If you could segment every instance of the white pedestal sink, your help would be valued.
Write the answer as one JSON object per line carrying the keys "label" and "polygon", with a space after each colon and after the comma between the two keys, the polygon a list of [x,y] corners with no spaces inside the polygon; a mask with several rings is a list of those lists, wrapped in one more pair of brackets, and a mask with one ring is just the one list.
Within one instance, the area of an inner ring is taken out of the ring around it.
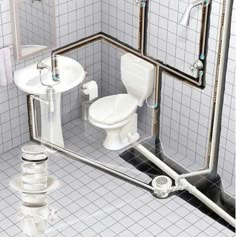
{"label": "white pedestal sink", "polygon": [[[41,71],[41,76],[42,84],[40,80],[40,72],[37,68],[37,63],[36,63],[14,72],[14,81],[17,87],[26,93],[34,95],[39,96],[40,99],[47,101],[48,99],[48,91],[49,87],[43,85],[43,84],[50,85],[53,89],[54,93],[53,98],[53,112],[46,103],[40,101],[41,115],[41,138],[44,140],[64,148],[64,142],[62,130],[61,117],[61,93],[69,90],[79,85],[83,80],[85,76],[85,72],[82,66],[76,61],[70,58],[62,56],[57,56],[57,66],[59,73],[59,83],[52,80],[52,74],[50,70],[45,69]],[[49,59],[43,60],[43,63],[51,67],[51,58],[47,58]]]}

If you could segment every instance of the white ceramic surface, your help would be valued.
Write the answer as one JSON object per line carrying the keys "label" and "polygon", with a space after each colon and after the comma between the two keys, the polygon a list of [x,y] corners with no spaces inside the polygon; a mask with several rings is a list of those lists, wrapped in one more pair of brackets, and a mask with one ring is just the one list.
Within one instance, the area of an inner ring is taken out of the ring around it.
{"label": "white ceramic surface", "polygon": [[133,97],[137,98],[139,107],[142,107],[145,100],[153,93],[154,83],[155,69],[154,65],[132,54],[128,53],[121,56],[121,79],[126,89],[128,94],[133,96]]}
{"label": "white ceramic surface", "polygon": [[[64,147],[64,141],[61,124],[61,93],[65,92],[79,85],[84,79],[86,74],[82,66],[76,61],[70,58],[62,56],[57,56],[57,68],[59,75],[59,81],[57,82],[53,81],[52,76],[52,72],[46,68],[46,69],[41,70],[41,78],[40,76],[40,72],[37,68],[37,63],[31,65],[23,68],[14,72],[14,81],[17,87],[26,93],[35,95],[39,96],[41,100],[46,101],[50,101],[50,97],[48,93],[49,87],[42,84],[50,85],[53,89],[53,101],[50,105],[40,102],[41,116],[41,139],[61,147]],[[51,57],[42,61],[43,64],[45,64],[51,68]],[[53,111],[50,109],[53,103]]]}
{"label": "white ceramic surface", "polygon": [[[80,84],[84,78],[85,72],[82,66],[76,61],[70,58],[62,56],[57,56],[57,60],[59,73],[60,83],[54,82],[52,79],[52,72],[46,69],[42,70],[42,82],[48,85],[53,86],[55,93],[61,93],[69,90]],[[14,81],[18,88],[25,92],[25,93],[37,95],[46,95],[47,93],[48,87],[41,84],[40,79],[40,74],[37,68],[37,63],[31,65],[15,71],[14,74]],[[51,57],[42,61],[45,64],[51,67]]]}

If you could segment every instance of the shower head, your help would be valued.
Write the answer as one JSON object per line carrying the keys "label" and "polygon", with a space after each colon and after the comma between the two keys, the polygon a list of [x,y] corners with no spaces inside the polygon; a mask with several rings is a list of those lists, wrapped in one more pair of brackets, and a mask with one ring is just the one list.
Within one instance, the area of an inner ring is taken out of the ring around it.
{"label": "shower head", "polygon": [[205,1],[206,0],[194,0],[196,1],[191,2],[188,6],[183,15],[179,23],[184,26],[188,26],[189,25],[190,15],[193,8],[197,6],[202,4],[203,5]]}

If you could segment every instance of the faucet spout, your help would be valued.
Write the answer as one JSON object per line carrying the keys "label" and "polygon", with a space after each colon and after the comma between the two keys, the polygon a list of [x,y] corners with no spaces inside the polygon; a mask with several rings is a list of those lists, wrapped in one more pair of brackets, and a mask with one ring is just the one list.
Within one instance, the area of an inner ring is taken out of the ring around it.
{"label": "faucet spout", "polygon": [[39,70],[48,69],[46,70],[51,71],[51,67],[45,64],[41,61],[37,63],[37,69]]}
{"label": "faucet spout", "polygon": [[[55,64],[55,62],[54,61],[56,60],[53,60],[54,65],[53,63],[52,65],[53,65],[52,67],[46,64],[41,61],[37,63],[37,70],[41,71],[40,72],[40,79],[42,84],[44,85],[44,84],[41,79],[41,72],[43,69],[47,69],[48,71],[52,72],[52,79],[54,82],[58,82],[58,83],[60,82],[58,69],[57,68],[57,64]],[[47,86],[46,84],[45,86]]]}
{"label": "faucet spout", "polygon": [[195,0],[193,1],[189,4],[182,17],[179,23],[184,26],[188,26],[189,25],[190,17],[190,16],[192,9],[200,5],[204,6],[203,5],[205,4],[206,0]]}

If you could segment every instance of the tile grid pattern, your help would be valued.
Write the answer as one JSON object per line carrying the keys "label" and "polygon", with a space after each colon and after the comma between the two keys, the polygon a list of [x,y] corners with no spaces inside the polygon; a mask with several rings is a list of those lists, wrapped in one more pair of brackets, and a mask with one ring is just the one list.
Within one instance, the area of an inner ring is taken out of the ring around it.
{"label": "tile grid pattern", "polygon": [[48,46],[52,45],[53,41],[51,36],[50,27],[48,26],[52,25],[52,11],[54,7],[52,4],[53,1],[49,0],[45,1],[35,1],[32,5],[32,0],[26,0],[20,3],[19,4],[19,16],[21,28],[20,34],[21,40],[22,45],[41,45]]}
{"label": "tile grid pattern", "polygon": [[209,36],[209,43],[206,74],[206,87],[202,90],[190,86],[184,83],[179,81],[172,77],[164,74],[162,82],[161,122],[161,136],[165,149],[168,154],[168,147],[185,156],[194,159],[197,164],[204,165],[205,159],[207,152],[207,142],[211,118],[212,100],[214,81],[216,69],[217,41],[217,37],[219,33],[218,25],[221,6],[220,1],[213,1],[212,5],[211,24]]}
{"label": "tile grid pattern", "polygon": [[56,6],[57,26],[57,46],[62,46],[96,33],[101,32],[101,26],[102,28],[101,21],[102,23],[101,14],[102,10],[101,9],[101,1],[99,0],[57,0],[56,2],[57,8]]}
{"label": "tile grid pattern", "polygon": [[188,86],[168,75],[163,74],[162,91],[161,114],[161,130],[160,137],[168,155],[168,149],[173,150],[192,160],[193,159],[197,163],[203,166],[204,165],[207,148],[208,131],[210,122],[210,113],[211,99],[210,95],[198,89],[192,88]]}
{"label": "tile grid pattern", "polygon": [[[142,180],[147,183],[151,181],[146,175],[139,171],[134,169],[132,165],[126,162],[119,156],[123,151],[127,150],[130,146],[124,148],[120,150],[116,151],[107,150],[107,149],[103,147],[103,142],[105,138],[105,131],[90,124],[89,121],[84,121],[79,118],[71,121],[63,126],[63,133],[65,140],[65,147],[70,150],[80,155],[95,161],[106,165],[110,167]],[[143,130],[139,129],[140,141],[148,137],[148,135]]]}
{"label": "tile grid pattern", "polygon": [[102,31],[121,41],[122,41],[131,46],[135,48],[139,47],[138,46],[139,28],[139,8],[135,5],[133,0],[121,0],[117,1],[109,0],[102,0]]}
{"label": "tile grid pattern", "polygon": [[[58,153],[51,155],[48,164],[50,174],[60,180],[61,188],[49,194],[49,202],[50,208],[55,209],[58,213],[58,217],[54,222],[49,224],[47,232],[41,236],[48,237],[71,237],[75,236],[80,237],[97,236],[106,237],[121,236],[137,237],[142,236],[149,237],[153,236],[166,237],[183,237],[187,236],[210,237],[233,237],[235,234],[177,196],[173,196],[166,199],[159,199],[155,198],[148,192],[81,163],[67,159]],[[0,203],[1,207],[0,214],[0,237],[23,237],[26,236],[22,233],[20,221],[16,214],[19,213],[20,201],[20,195],[9,189],[8,183],[12,177],[20,172],[21,154],[19,147],[1,155],[0,164],[1,173],[0,190]]]}
{"label": "tile grid pattern", "polygon": [[[133,177],[141,180],[148,183],[152,180],[147,178],[145,174],[134,169],[132,165],[123,160],[119,155],[123,152],[128,150],[130,146],[129,146],[117,151],[110,151],[104,148],[102,144],[105,138],[105,134],[104,130],[93,126],[87,121],[82,120],[79,118],[69,122],[63,126],[63,134],[65,138],[65,147],[70,150],[78,154],[90,159],[97,161],[110,167],[125,173]],[[180,165],[184,166],[190,170],[200,169],[201,167],[197,165],[193,159],[192,160],[188,158],[180,156],[176,156],[175,159]],[[146,140],[150,135],[139,128],[140,138],[138,142]],[[176,155],[173,150],[173,155]]]}
{"label": "tile grid pattern", "polygon": [[199,58],[199,47],[201,24],[201,10],[199,6],[191,12],[190,23],[188,27],[183,26],[179,24],[179,22],[184,12],[188,5],[192,1],[188,0],[168,1],[155,0],[150,2],[149,12],[148,35],[148,55],[158,59],[165,63],[178,69],[186,73],[195,77],[197,76],[196,72],[192,72],[190,69],[191,65]]}

